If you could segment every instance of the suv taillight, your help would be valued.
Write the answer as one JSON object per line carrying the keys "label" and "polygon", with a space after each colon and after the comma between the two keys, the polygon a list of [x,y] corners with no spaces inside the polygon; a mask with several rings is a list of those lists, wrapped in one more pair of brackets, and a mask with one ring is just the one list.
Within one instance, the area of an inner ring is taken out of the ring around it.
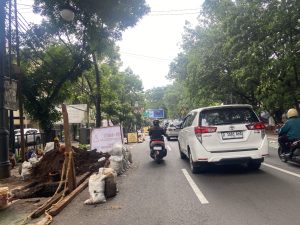
{"label": "suv taillight", "polygon": [[218,127],[210,127],[200,126],[196,126],[198,127],[194,127],[194,131],[196,136],[200,143],[202,143],[202,134],[207,133],[212,133],[216,132],[217,128]]}
{"label": "suv taillight", "polygon": [[261,122],[256,122],[258,123],[254,123],[247,125],[246,126],[248,130],[264,130],[266,128],[264,124]]}
{"label": "suv taillight", "polygon": [[216,132],[217,128],[218,127],[212,127],[200,126],[196,126],[198,127],[194,127],[194,131],[196,135],[199,134],[207,133],[211,133]]}

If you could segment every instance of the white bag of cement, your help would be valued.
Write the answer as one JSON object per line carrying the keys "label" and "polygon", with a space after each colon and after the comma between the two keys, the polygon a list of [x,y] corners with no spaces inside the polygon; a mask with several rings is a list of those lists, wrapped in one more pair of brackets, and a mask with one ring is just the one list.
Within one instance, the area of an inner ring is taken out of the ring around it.
{"label": "white bag of cement", "polygon": [[30,178],[31,174],[32,164],[30,162],[24,161],[22,164],[21,176],[23,180],[25,180],[29,178]]}
{"label": "white bag of cement", "polygon": [[54,149],[54,142],[50,142],[46,143],[45,150],[44,148],[44,153],[45,153]]}
{"label": "white bag of cement", "polygon": [[110,156],[109,161],[110,159],[110,163],[109,168],[112,168],[118,175],[122,174],[123,170],[123,157],[124,159],[123,155],[119,156]]}
{"label": "white bag of cement", "polygon": [[107,152],[112,156],[120,156],[122,155],[122,151],[123,147],[122,144],[119,144],[117,143],[113,145],[111,151]]}
{"label": "white bag of cement", "polygon": [[31,164],[33,168],[34,167],[35,167],[42,157],[41,158],[37,158],[36,156],[32,157],[28,160]]}
{"label": "white bag of cement", "polygon": [[99,169],[99,174],[101,174],[105,176],[105,177],[112,176],[116,175],[116,171],[115,173],[114,169],[110,168],[106,168],[102,167],[100,168]]}
{"label": "white bag of cement", "polygon": [[127,161],[128,160],[131,164],[132,162],[132,156],[131,152],[127,147],[123,146],[123,154]]}
{"label": "white bag of cement", "polygon": [[92,204],[105,203],[106,201],[105,194],[104,196],[105,184],[105,180],[106,176],[100,173],[90,175],[88,187],[89,185],[89,190],[90,198],[85,201],[84,204]]}

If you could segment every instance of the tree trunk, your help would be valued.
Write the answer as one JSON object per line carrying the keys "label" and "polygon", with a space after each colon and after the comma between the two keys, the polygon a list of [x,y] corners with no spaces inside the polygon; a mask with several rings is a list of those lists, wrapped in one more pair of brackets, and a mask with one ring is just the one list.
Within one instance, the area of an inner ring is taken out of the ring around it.
{"label": "tree trunk", "polygon": [[101,125],[101,101],[100,84],[100,73],[95,52],[92,54],[94,67],[95,68],[96,82],[96,115],[96,127],[100,127]]}

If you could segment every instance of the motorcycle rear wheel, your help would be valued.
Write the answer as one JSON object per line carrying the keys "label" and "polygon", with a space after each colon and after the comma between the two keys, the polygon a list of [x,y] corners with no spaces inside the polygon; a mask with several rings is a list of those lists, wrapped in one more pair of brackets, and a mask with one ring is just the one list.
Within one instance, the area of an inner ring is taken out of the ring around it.
{"label": "motorcycle rear wheel", "polygon": [[288,161],[287,157],[284,155],[283,150],[281,146],[279,146],[278,151],[278,155],[280,160],[285,163]]}

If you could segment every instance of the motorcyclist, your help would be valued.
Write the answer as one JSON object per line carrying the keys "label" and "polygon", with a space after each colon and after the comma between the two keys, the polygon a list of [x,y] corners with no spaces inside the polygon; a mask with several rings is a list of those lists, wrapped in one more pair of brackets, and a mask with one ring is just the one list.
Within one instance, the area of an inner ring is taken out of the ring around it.
{"label": "motorcyclist", "polygon": [[290,146],[292,142],[300,139],[300,118],[297,110],[293,108],[292,108],[288,110],[287,115],[287,120],[283,126],[279,131],[279,142],[283,149],[283,153],[291,158],[292,158],[294,148]]}
{"label": "motorcyclist", "polygon": [[153,126],[149,128],[150,144],[152,140],[164,140],[163,136],[167,135],[165,134],[165,130],[161,127],[159,125],[159,120],[154,120],[153,122]]}

